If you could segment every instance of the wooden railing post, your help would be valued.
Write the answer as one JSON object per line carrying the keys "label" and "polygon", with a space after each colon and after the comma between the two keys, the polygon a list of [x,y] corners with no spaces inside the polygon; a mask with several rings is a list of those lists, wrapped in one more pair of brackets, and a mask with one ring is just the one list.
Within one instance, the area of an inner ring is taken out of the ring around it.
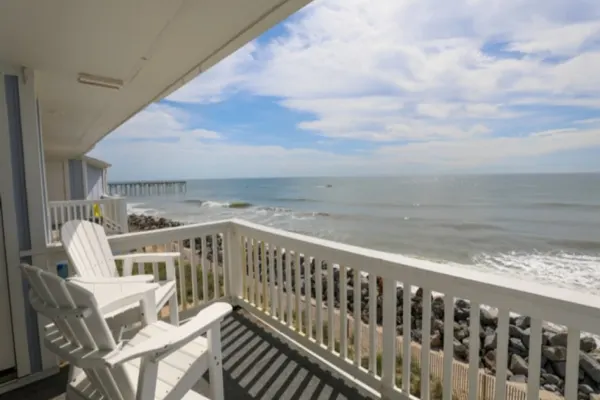
{"label": "wooden railing post", "polygon": [[382,368],[381,391],[382,399],[392,399],[394,390],[396,375],[396,286],[396,282],[392,280],[388,280],[383,283],[383,325],[382,323],[383,337]]}
{"label": "wooden railing post", "polygon": [[244,273],[242,270],[241,253],[242,249],[241,244],[241,236],[240,236],[235,222],[230,222],[229,228],[227,230],[225,236],[225,252],[227,261],[225,267],[227,270],[224,276],[228,277],[229,289],[228,293],[231,297],[232,304],[236,304],[239,299],[243,298],[243,287],[242,274]]}
{"label": "wooden railing post", "polygon": [[118,223],[121,225],[122,229],[122,233],[127,233],[129,232],[128,227],[128,222],[127,203],[126,198],[122,197],[116,199],[118,208],[117,213],[119,217]]}

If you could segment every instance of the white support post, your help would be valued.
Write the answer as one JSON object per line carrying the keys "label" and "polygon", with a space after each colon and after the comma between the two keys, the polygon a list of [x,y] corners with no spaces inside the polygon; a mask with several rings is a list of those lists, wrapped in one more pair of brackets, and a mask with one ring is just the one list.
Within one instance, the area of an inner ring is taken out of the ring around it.
{"label": "white support post", "polygon": [[243,286],[242,276],[246,271],[241,271],[242,267],[242,255],[241,238],[237,231],[235,224],[231,223],[226,232],[226,245],[225,249],[227,260],[227,268],[229,268],[227,274],[230,280],[229,293],[232,303],[235,304],[239,299],[243,298],[244,291]]}
{"label": "white support post", "polygon": [[83,159],[81,160],[82,166],[82,173],[83,195],[83,200],[89,199],[88,198],[88,193],[89,195],[88,188],[87,165],[87,162]]}
{"label": "white support post", "polygon": [[[39,121],[37,98],[35,90],[35,76],[33,70],[26,68],[23,72],[23,78],[19,83],[22,134],[23,138],[23,147],[25,170],[25,177],[31,241],[32,261],[33,265],[46,267],[46,257],[43,255],[46,249],[47,215],[47,200],[45,183],[45,166],[41,127],[38,123]],[[38,327],[42,366],[43,370],[58,366],[57,357],[47,350],[43,342],[44,326],[50,321],[36,313],[38,317]]]}
{"label": "white support post", "polygon": [[128,222],[127,203],[126,198],[119,198],[118,201],[118,208],[119,222],[121,223],[123,232],[121,233],[127,233],[129,232],[128,227]]}
{"label": "white support post", "polygon": [[[20,263],[19,240],[16,233],[18,226],[14,193],[12,170],[12,157],[9,124],[5,91],[4,74],[19,75],[19,69],[9,71],[5,68],[0,69],[0,195],[2,199],[2,208],[0,230],[3,226],[4,232],[13,232],[13,234],[4,235],[4,242],[8,288],[22,288],[22,275],[16,266]],[[29,357],[28,342],[26,335],[27,329],[25,314],[25,298],[22,290],[8,290],[9,294],[14,348],[14,353],[18,377],[23,377],[31,373],[31,366]]]}

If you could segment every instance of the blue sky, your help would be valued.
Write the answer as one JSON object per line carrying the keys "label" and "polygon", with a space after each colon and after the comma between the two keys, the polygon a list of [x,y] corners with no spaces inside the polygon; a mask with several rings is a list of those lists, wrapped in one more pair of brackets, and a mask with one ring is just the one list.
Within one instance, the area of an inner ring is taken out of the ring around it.
{"label": "blue sky", "polygon": [[144,110],[98,144],[91,154],[112,163],[110,179],[207,178],[268,176],[360,175],[422,173],[600,171],[600,3],[596,0],[410,0],[317,0],[168,97]]}

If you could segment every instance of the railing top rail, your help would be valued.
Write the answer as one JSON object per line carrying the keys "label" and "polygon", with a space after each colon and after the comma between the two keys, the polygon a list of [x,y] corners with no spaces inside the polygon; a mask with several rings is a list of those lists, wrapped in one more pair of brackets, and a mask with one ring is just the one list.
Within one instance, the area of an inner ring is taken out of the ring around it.
{"label": "railing top rail", "polygon": [[[325,253],[345,253],[347,257],[340,257],[342,262],[349,259],[348,254],[365,265],[354,265],[368,272],[373,272],[385,278],[389,278],[435,290],[439,290],[458,297],[462,296],[483,303],[512,309],[520,314],[533,316],[540,314],[540,309],[551,322],[572,323],[575,319],[576,325],[595,333],[600,333],[600,296],[577,291],[489,273],[476,271],[466,266],[451,266],[439,263],[332,241],[264,226],[235,218],[232,222],[234,227],[256,231],[271,237],[275,241],[283,239],[300,242],[314,250],[321,250]],[[556,320],[550,318],[556,316]]]}
{"label": "railing top rail", "polygon": [[113,202],[124,198],[111,197],[111,198],[106,197],[101,199],[69,200],[51,201],[47,202],[49,206],[61,206],[76,205],[80,205],[98,203],[102,203]]}
{"label": "railing top rail", "polygon": [[[231,224],[230,220],[221,220],[212,222],[191,224],[148,231],[141,231],[108,236],[108,240],[112,249],[120,251],[155,244],[164,244],[171,241],[195,238],[205,233],[208,234],[219,230],[225,232],[230,228]],[[54,243],[47,246],[47,250],[53,254],[63,252],[62,243]]]}

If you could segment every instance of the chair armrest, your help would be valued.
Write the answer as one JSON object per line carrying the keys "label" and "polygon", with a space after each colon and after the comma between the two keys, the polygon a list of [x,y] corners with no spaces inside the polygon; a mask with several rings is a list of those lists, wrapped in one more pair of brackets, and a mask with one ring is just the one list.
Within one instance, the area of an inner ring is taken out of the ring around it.
{"label": "chair armrest", "polygon": [[191,320],[185,324],[156,336],[134,346],[123,349],[106,357],[105,362],[108,367],[113,367],[133,359],[148,356],[155,360],[159,360],[174,351],[182,347],[208,330],[216,324],[219,324],[228,314],[232,312],[232,307],[229,303],[217,302],[201,311]]}
{"label": "chair armrest", "polygon": [[145,274],[143,275],[135,275],[120,277],[90,277],[82,276],[72,277],[67,279],[68,281],[72,281],[80,283],[99,284],[129,283],[149,283],[154,281],[154,275]]}
{"label": "chair armrest", "polygon": [[180,252],[166,252],[164,253],[132,253],[114,256],[113,260],[123,260],[123,275],[128,277],[132,273],[133,263],[160,262],[164,262],[166,270],[167,280],[175,280],[176,276],[174,264],[174,260],[180,256]]}
{"label": "chair armrest", "polygon": [[113,260],[123,260],[121,261],[130,260],[133,262],[164,262],[170,259],[174,259],[180,256],[180,252],[166,252],[164,253],[131,253],[113,256]]}
{"label": "chair armrest", "polygon": [[[99,311],[104,315],[105,315],[126,306],[144,301],[148,292],[153,292],[160,286],[155,283],[143,283],[136,285],[130,285],[120,286],[119,289],[124,289],[120,293],[116,290],[112,291],[111,299],[99,305]],[[99,296],[96,293],[97,300]]]}

